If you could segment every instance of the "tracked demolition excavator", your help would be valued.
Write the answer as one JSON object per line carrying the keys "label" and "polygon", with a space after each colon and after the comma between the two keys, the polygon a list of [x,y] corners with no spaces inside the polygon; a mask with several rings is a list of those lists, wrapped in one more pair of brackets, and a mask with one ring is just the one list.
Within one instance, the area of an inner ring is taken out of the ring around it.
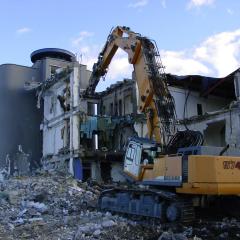
{"label": "tracked demolition excavator", "polygon": [[203,135],[197,131],[176,131],[176,118],[174,101],[169,91],[166,77],[157,47],[155,42],[132,31],[128,28],[117,26],[109,35],[105,45],[98,57],[98,61],[94,64],[89,85],[84,95],[92,95],[101,77],[106,75],[109,65],[118,48],[127,53],[129,62],[134,68],[135,78],[139,91],[138,110],[146,114],[149,138],[131,138],[128,143],[124,159],[124,175],[130,184],[128,188],[114,188],[103,191],[99,199],[99,207],[104,210],[138,216],[148,217],[170,222],[181,221],[185,222],[194,220],[194,207],[204,205],[212,200],[225,197],[229,198],[240,195],[240,155],[230,156],[224,156],[213,150],[209,151],[203,145]]}

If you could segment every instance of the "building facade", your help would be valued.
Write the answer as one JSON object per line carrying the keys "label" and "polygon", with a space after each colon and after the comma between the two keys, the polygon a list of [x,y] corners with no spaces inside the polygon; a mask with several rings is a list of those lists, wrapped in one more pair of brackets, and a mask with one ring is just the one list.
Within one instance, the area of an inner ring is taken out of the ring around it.
{"label": "building facade", "polygon": [[[134,79],[125,79],[112,85],[104,91],[93,96],[84,97],[83,92],[87,87],[91,72],[83,65],[78,62],[73,53],[60,49],[47,48],[35,51],[30,55],[33,65],[29,67],[10,64],[0,65],[0,99],[0,121],[2,129],[0,139],[0,166],[7,166],[12,174],[17,171],[26,172],[39,167],[49,170],[56,169],[67,171],[79,179],[85,180],[89,178],[100,181],[120,181],[124,179],[121,173],[123,165],[124,152],[128,138],[132,136],[147,137],[146,117],[137,111],[138,101],[138,90]],[[167,74],[167,78],[170,91],[175,101],[176,108],[177,130],[191,129],[201,131],[204,137],[204,145],[211,146],[223,147],[229,144],[232,147],[240,147],[240,125],[239,114],[240,78],[239,69],[224,78],[212,78],[201,76],[178,76]],[[28,171],[23,170],[28,165]]]}

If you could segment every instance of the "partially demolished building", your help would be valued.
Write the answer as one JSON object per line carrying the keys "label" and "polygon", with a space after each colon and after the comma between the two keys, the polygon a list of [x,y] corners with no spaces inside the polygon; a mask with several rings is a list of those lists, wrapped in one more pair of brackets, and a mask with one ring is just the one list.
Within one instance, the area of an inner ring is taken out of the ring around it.
{"label": "partially demolished building", "polygon": [[[71,127],[68,127],[71,121],[67,121],[65,126],[61,130],[61,137],[58,133],[57,139],[64,139],[65,133],[65,129],[69,129],[69,141],[78,139],[78,143],[73,153],[78,153],[73,157],[72,172],[76,176],[81,171],[80,177],[85,179],[89,177],[98,180],[113,180],[118,181],[122,179],[120,172],[122,167],[122,159],[125,145],[127,141],[128,137],[136,135],[143,137],[147,137],[146,118],[137,112],[137,89],[135,81],[129,78],[112,85],[104,91],[95,95],[88,99],[81,97],[81,91],[79,85],[79,99],[75,109],[78,117],[77,124],[73,131],[76,136],[71,135]],[[235,127],[232,122],[237,116],[234,109],[234,101],[236,98],[235,90],[238,82],[238,70],[224,78],[212,78],[201,76],[183,76],[167,75],[170,90],[175,100],[176,106],[177,122],[179,130],[187,128],[195,130],[199,130],[203,133],[205,141],[205,145],[219,147],[219,151],[228,144],[232,146],[238,146],[236,139],[237,133],[235,137],[231,128]],[[56,159],[62,159],[58,157],[64,152],[60,151],[49,161],[48,157],[47,164]],[[70,73],[70,87],[71,81],[75,77]],[[222,83],[227,91],[222,91]],[[58,94],[55,94],[55,98],[59,100]],[[56,100],[56,104],[62,104]],[[69,158],[69,154],[64,156]]]}
{"label": "partially demolished building", "polygon": [[181,101],[180,98],[175,100],[178,114],[183,114],[183,118],[179,117],[179,121],[180,129],[187,128],[201,131],[204,136],[204,145],[219,147],[219,152],[224,147],[240,147],[239,134],[239,109],[239,84],[240,78],[239,69],[238,69],[224,78],[213,78],[201,76],[184,76],[186,77],[169,76],[169,84],[183,90],[185,94]]}
{"label": "partially demolished building", "polygon": [[[43,156],[42,161],[44,168],[49,169],[57,167],[65,168],[71,172],[76,178],[85,179],[91,178],[97,180],[101,179],[106,181],[110,180],[119,181],[123,177],[118,173],[122,166],[123,149],[128,137],[136,134],[134,130],[134,108],[136,101],[133,97],[137,95],[133,93],[134,89],[132,80],[126,80],[122,83],[118,83],[111,87],[105,91],[90,98],[83,98],[80,93],[87,87],[82,84],[89,77],[89,73],[84,66],[76,63],[66,68],[59,70],[52,79],[41,84],[40,89],[41,97],[44,101],[44,119],[42,124],[43,138]],[[115,104],[123,101],[121,106]]]}
{"label": "partially demolished building", "polygon": [[[134,79],[125,79],[112,85],[104,91],[87,98],[83,97],[82,93],[86,89],[91,72],[83,65],[79,63],[71,52],[60,49],[47,48],[38,50],[32,53],[31,58],[33,67],[18,66],[13,64],[0,65],[1,95],[0,120],[2,127],[0,150],[1,166],[8,166],[12,174],[17,171],[28,172],[23,166],[28,166],[32,168],[42,167],[49,170],[59,168],[68,171],[77,178],[85,180],[89,178],[106,181],[110,180],[119,181],[123,179],[121,172],[123,161],[124,147],[129,137],[136,135],[147,138],[146,117],[137,112],[138,91]],[[189,76],[179,76],[167,74],[167,78],[170,91],[175,101],[178,129],[182,130],[186,128],[202,131],[205,141],[204,145],[219,147],[219,152],[224,146],[236,147],[240,146],[239,106],[238,102],[240,94],[240,74],[238,70],[223,78],[213,78],[195,75]]]}
{"label": "partially demolished building", "polygon": [[[133,116],[136,111],[134,107],[136,103],[133,92],[132,84],[132,80],[125,80],[124,83],[119,83],[100,94],[87,98],[83,98],[81,93],[86,89],[90,73],[85,66],[78,63],[72,54],[60,49],[42,49],[33,52],[31,56],[33,61],[41,61],[46,58],[48,62],[45,69],[50,74],[45,74],[45,79],[37,83],[28,83],[28,89],[36,89],[38,97],[38,106],[43,112],[41,127],[42,137],[42,156],[41,161],[43,168],[48,169],[58,168],[65,169],[79,179],[86,179],[90,178],[98,180],[102,179],[106,181],[111,180],[119,181],[123,178],[119,173],[122,163],[123,148],[129,136],[136,134],[133,127],[134,122]],[[115,94],[115,98],[120,105],[116,105],[116,101],[113,101],[112,94]],[[112,112],[105,112],[104,108]]]}

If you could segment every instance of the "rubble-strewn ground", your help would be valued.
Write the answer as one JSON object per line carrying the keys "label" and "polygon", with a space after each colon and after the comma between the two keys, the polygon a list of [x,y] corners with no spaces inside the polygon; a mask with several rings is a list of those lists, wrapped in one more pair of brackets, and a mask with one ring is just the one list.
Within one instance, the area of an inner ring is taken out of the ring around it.
{"label": "rubble-strewn ground", "polygon": [[27,177],[11,178],[0,183],[0,239],[42,239],[46,240],[71,239],[110,239],[116,240],[119,239],[154,239],[169,240],[173,239],[177,240],[194,239],[240,239],[240,222],[235,219],[224,219],[220,221],[212,220],[199,220],[191,226],[150,224],[145,221],[136,223],[132,220],[108,213],[102,213],[93,208],[89,210],[85,206],[95,206],[101,189],[98,185],[91,185],[77,181],[67,176],[56,174],[44,174],[33,177]]}

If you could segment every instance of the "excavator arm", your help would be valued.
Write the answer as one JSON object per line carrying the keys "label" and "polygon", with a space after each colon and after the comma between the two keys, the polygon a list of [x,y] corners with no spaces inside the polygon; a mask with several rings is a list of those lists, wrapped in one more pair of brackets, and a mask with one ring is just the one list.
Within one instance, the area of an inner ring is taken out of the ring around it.
{"label": "excavator arm", "polygon": [[117,26],[109,35],[106,43],[98,57],[98,61],[94,64],[92,73],[89,82],[89,87],[85,90],[85,95],[90,95],[94,94],[96,86],[100,80],[100,78],[106,75],[109,65],[119,47],[128,54],[128,62],[133,65],[135,77],[139,92],[139,102],[138,100],[139,111],[146,113],[149,138],[154,139],[159,143],[166,145],[170,137],[174,134],[175,108],[174,101],[168,89],[166,78],[163,68],[158,50],[154,42],[147,38],[142,36],[139,34],[132,31],[129,28]]}

